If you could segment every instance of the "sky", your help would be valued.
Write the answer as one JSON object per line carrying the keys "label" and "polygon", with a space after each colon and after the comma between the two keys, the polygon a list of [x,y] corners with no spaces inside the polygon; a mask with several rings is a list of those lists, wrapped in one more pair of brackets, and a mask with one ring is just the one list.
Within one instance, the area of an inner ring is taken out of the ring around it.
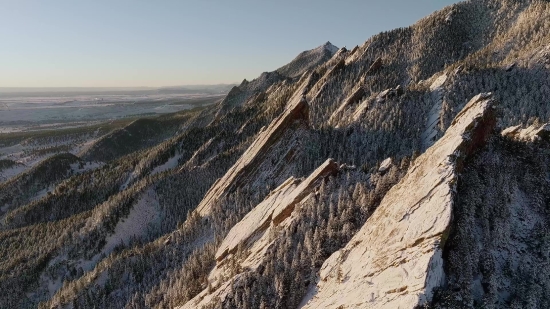
{"label": "sky", "polygon": [[374,34],[395,28],[411,25],[419,19],[456,1],[448,0],[347,0],[333,1],[279,0],[275,1],[213,0],[144,1],[136,0],[85,1],[37,0],[0,0],[0,87],[146,87],[231,83],[254,79],[265,71],[272,71],[289,62],[302,51],[314,48],[328,41],[339,47],[346,46],[350,48],[361,44]]}

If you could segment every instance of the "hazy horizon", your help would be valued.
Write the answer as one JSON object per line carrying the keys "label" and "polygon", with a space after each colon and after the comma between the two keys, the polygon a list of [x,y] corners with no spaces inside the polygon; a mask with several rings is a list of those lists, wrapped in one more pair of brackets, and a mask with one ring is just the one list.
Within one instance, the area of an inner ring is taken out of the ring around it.
{"label": "hazy horizon", "polygon": [[158,87],[150,86],[71,86],[67,87],[59,86],[32,87],[0,87],[0,92],[7,92],[25,90],[25,91],[30,90],[80,90],[78,89],[87,90],[93,89],[100,90],[111,90],[115,89],[126,90],[150,90],[170,88],[200,87],[232,86],[240,83],[234,82],[232,83],[204,84],[192,84],[178,85],[156,86]]}
{"label": "hazy horizon", "polygon": [[338,47],[359,45],[376,33],[412,24],[421,18],[456,1],[448,0],[443,1],[427,0],[416,1],[392,0],[381,3],[367,3],[355,0],[342,3],[319,1],[314,3],[282,1],[274,3],[260,3],[251,1],[225,2],[214,1],[185,3],[174,1],[159,3],[121,1],[117,2],[23,1],[4,3],[0,16],[0,39],[3,44],[0,54],[0,88],[149,88],[214,85],[239,83],[243,79],[253,79],[265,71],[272,71],[289,62],[302,51],[312,49],[329,41]]}

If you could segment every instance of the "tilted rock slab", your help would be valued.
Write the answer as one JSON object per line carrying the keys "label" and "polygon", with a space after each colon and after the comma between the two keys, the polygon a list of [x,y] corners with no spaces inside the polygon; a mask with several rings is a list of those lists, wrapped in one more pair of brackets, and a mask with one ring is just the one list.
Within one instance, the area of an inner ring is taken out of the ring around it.
{"label": "tilted rock slab", "polygon": [[511,127],[504,129],[501,133],[502,136],[510,138],[519,141],[530,142],[534,142],[542,140],[550,140],[550,123],[547,123],[540,126],[532,125],[527,128],[522,129],[520,125]]}
{"label": "tilted rock slab", "polygon": [[[293,214],[296,207],[311,196],[314,191],[326,177],[336,174],[339,170],[338,165],[334,160],[328,159],[309,176],[305,179],[290,178],[273,191],[238,223],[232,228],[221,244],[216,254],[217,265],[211,272],[209,276],[209,282],[218,287],[213,291],[204,290],[178,309],[197,308],[213,304],[218,300],[223,301],[230,291],[232,283],[240,280],[242,273],[230,277],[228,269],[233,261],[248,271],[255,271],[265,258],[266,252],[273,242],[269,234],[269,230],[279,227],[285,228],[295,218]],[[236,253],[240,244],[247,254],[240,255]]]}
{"label": "tilted rock slab", "polygon": [[336,162],[331,159],[329,159],[313,172],[309,177],[302,181],[294,178],[290,178],[271,193],[264,201],[259,204],[251,211],[238,223],[232,228],[220,246],[216,254],[216,260],[220,261],[230,253],[235,252],[239,244],[249,245],[249,241],[256,234],[266,229],[270,225],[277,226],[293,212],[296,205],[310,193],[315,187],[319,180],[338,172],[338,166]]}
{"label": "tilted rock slab", "polygon": [[456,117],[444,136],[416,160],[404,178],[388,192],[377,209],[360,230],[343,249],[339,250],[326,260],[321,269],[317,292],[309,300],[303,308],[381,308],[396,309],[413,308],[432,299],[432,290],[443,282],[444,276],[442,254],[442,249],[449,232],[457,174],[461,169],[465,157],[483,145],[496,123],[493,102],[490,94],[482,94],[473,98]]}
{"label": "tilted rock slab", "polygon": [[305,98],[302,97],[301,92],[305,87],[305,83],[301,88],[297,90],[283,113],[270,124],[267,128],[262,131],[252,144],[231,168],[227,172],[223,177],[217,180],[207,193],[197,208],[197,210],[201,216],[209,215],[214,202],[222,197],[233,188],[249,183],[249,176],[257,170],[264,160],[268,152],[294,123],[298,122],[306,126],[308,125],[309,106]]}

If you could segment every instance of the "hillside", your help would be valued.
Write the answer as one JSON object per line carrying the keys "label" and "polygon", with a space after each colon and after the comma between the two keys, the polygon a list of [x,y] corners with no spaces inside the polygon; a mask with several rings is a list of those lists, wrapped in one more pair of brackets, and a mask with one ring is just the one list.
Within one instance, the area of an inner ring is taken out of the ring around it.
{"label": "hillside", "polygon": [[[449,6],[422,19],[412,26],[379,33],[350,50],[327,43],[302,53],[285,66],[234,87],[217,104],[172,115],[128,121],[91,134],[90,143],[67,154],[31,157],[39,162],[0,184],[0,216],[0,308],[435,308],[549,308],[550,218],[550,152],[550,2],[539,0],[471,0]],[[7,171],[23,164],[5,158],[0,169]],[[6,136],[6,148],[20,140]]]}

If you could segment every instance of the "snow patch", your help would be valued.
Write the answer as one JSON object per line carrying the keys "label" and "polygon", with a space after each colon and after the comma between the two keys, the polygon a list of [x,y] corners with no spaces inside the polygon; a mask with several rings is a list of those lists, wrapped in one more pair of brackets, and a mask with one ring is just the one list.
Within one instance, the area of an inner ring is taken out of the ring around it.
{"label": "snow patch", "polygon": [[443,86],[447,79],[447,74],[442,74],[442,75],[435,79],[435,80],[430,86],[430,91],[435,91],[441,89],[442,85]]}
{"label": "snow patch", "polygon": [[8,180],[28,170],[30,167],[24,164],[18,163],[16,166],[0,171],[0,182],[3,182]]}
{"label": "snow patch", "polygon": [[35,196],[30,199],[30,202],[36,201],[41,199],[47,195],[49,191],[50,192],[53,191],[54,187],[50,187],[52,186],[45,188],[36,193]]}
{"label": "snow patch", "polygon": [[159,206],[156,192],[152,189],[147,189],[130,211],[128,217],[121,219],[118,223],[113,234],[106,238],[106,243],[101,253],[108,255],[113,251],[116,246],[122,243],[126,244],[134,237],[146,237],[148,232],[149,227],[160,224],[159,210]]}
{"label": "snow patch", "polygon": [[440,115],[442,110],[444,92],[442,87],[447,80],[447,76],[448,75],[444,74],[435,79],[435,80],[430,86],[431,96],[433,104],[431,108],[428,116],[426,122],[426,126],[424,131],[421,135],[421,139],[422,151],[424,151],[430,147],[434,144],[438,134],[439,130],[438,128]]}
{"label": "snow patch", "polygon": [[168,161],[163,164],[156,167],[155,167],[151,173],[151,175],[153,175],[172,169],[177,167],[178,165],[179,159],[183,156],[179,153],[169,159]]}

